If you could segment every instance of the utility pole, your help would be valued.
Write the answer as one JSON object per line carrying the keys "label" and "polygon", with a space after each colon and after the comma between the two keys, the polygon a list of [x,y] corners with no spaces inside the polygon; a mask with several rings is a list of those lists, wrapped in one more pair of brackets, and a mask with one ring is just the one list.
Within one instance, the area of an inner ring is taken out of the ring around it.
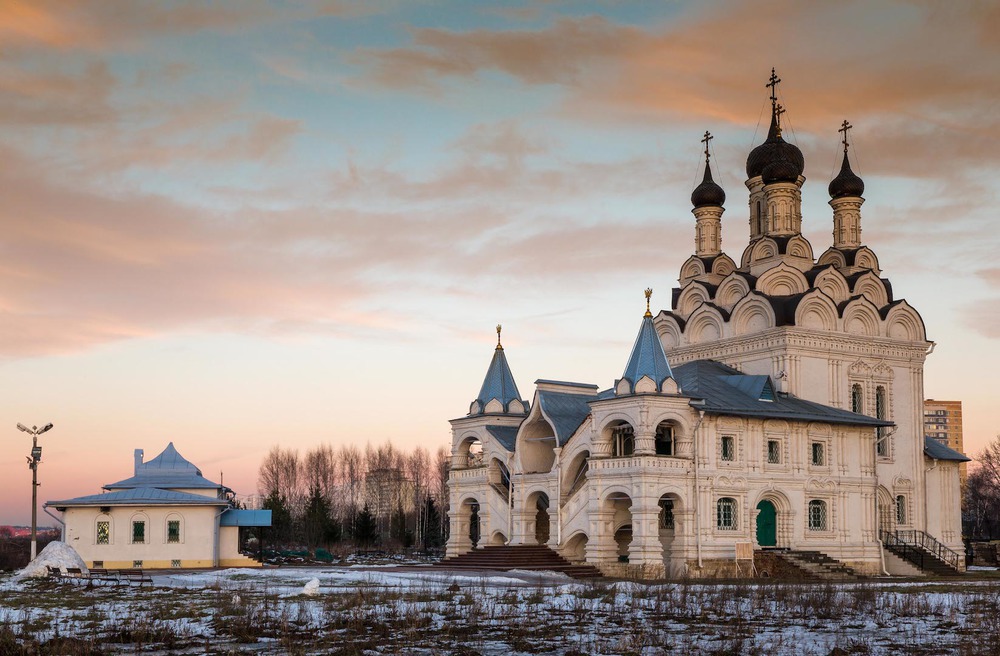
{"label": "utility pole", "polygon": [[37,442],[38,436],[53,428],[53,424],[49,423],[42,427],[32,426],[30,429],[18,422],[17,428],[32,435],[32,446],[31,453],[27,458],[28,465],[32,472],[32,495],[31,518],[31,537],[30,558],[33,562],[37,554],[37,489],[38,485],[37,478],[37,471],[38,465],[41,461],[41,448]]}

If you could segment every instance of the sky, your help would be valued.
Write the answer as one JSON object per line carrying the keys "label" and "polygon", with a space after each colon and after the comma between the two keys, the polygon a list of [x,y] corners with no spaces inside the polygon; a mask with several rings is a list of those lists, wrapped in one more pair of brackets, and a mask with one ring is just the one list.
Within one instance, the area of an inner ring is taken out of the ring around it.
{"label": "sky", "polygon": [[852,167],[866,182],[862,240],[876,252],[895,293],[920,311],[936,346],[925,367],[926,397],[963,400],[966,450],[974,454],[1000,432],[1000,403],[990,381],[1000,369],[1000,233],[997,229],[1000,143],[1000,4],[983,2],[631,2],[259,1],[176,2],[0,0],[0,523],[26,523],[30,516],[29,438],[14,425],[56,425],[42,437],[39,501],[89,494],[131,473],[133,448],[155,457],[170,441],[205,473],[244,494],[255,493],[259,461],[274,444],[304,452],[318,443],[436,448],[450,445],[449,420],[468,412],[492,356],[497,322],[520,392],[529,400],[536,378],[577,380],[609,387],[623,370],[644,310],[643,288],[653,287],[653,306],[667,309],[680,265],[693,251],[694,224],[689,198],[703,167],[701,134],[711,130],[714,174],[727,193],[722,248],[737,260],[748,240],[745,156],[766,135],[770,68],[777,68],[786,137],[804,151],[803,231],[819,254],[832,242],[827,185],[840,167],[840,121],[852,122]]}

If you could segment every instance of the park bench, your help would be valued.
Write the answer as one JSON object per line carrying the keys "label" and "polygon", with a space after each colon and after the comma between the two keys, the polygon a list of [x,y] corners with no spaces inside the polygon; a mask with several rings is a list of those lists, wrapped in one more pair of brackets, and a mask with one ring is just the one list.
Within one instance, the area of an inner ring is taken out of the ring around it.
{"label": "park bench", "polygon": [[134,568],[132,569],[123,569],[117,570],[117,576],[122,583],[130,586],[134,584],[139,587],[145,584],[152,585],[152,578],[141,569]]}
{"label": "park bench", "polygon": [[88,576],[88,585],[92,586],[99,584],[112,584],[117,585],[123,583],[116,572],[108,570],[104,568],[90,568]]}

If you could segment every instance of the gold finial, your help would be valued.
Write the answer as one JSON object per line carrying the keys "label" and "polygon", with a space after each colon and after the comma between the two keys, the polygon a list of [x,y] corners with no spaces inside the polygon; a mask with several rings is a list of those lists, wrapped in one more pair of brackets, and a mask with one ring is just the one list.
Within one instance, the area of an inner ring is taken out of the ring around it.
{"label": "gold finial", "polygon": [[500,339],[501,335],[502,327],[501,323],[496,326],[497,340],[498,338],[497,345],[497,350],[503,350]]}
{"label": "gold finial", "polygon": [[653,291],[651,288],[647,288],[644,293],[645,293],[646,302],[647,306],[646,311],[644,317],[652,317],[650,309],[650,299]]}

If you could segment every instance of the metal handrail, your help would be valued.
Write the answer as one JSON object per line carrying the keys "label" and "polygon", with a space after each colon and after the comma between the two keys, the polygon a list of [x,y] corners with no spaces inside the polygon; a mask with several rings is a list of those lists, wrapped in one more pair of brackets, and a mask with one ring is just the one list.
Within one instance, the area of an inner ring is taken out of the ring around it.
{"label": "metal handrail", "polygon": [[883,543],[890,546],[899,548],[906,553],[921,557],[918,565],[923,566],[923,555],[928,554],[959,572],[960,555],[923,531],[915,530],[899,530],[892,532],[883,530],[879,532]]}

